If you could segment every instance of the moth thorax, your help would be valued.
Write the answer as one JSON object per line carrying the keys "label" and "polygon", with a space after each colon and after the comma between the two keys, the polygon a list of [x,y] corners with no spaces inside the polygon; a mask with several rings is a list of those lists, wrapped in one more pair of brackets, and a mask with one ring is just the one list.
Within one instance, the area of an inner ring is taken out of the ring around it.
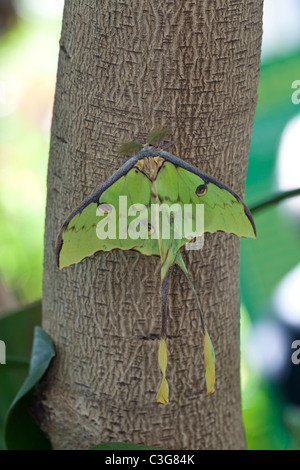
{"label": "moth thorax", "polygon": [[140,170],[143,173],[152,181],[156,179],[158,171],[162,166],[165,160],[161,157],[157,156],[154,157],[152,156],[148,157],[146,157],[140,160],[138,160],[134,166]]}

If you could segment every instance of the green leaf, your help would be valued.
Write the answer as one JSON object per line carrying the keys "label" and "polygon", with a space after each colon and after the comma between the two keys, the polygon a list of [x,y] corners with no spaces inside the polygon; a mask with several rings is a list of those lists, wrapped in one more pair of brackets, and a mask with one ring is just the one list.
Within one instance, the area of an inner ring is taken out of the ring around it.
{"label": "green leaf", "polygon": [[23,368],[27,371],[30,364],[30,363],[29,359],[25,358],[26,357],[12,356],[6,356],[6,369],[18,369]]}
{"label": "green leaf", "polygon": [[114,442],[108,442],[104,443],[101,443],[95,446],[88,450],[162,450],[161,448],[151,447],[143,445],[137,444],[128,443]]}
{"label": "green leaf", "polygon": [[5,449],[4,438],[3,434],[5,417],[12,402],[18,391],[26,378],[29,366],[33,339],[34,327],[41,324],[41,300],[20,309],[1,314],[0,319],[0,339],[4,341],[6,345],[6,365],[0,365],[0,382],[1,386],[0,401],[0,450]]}
{"label": "green leaf", "polygon": [[6,418],[5,427],[5,439],[7,449],[12,450],[39,449],[51,449],[50,443],[35,422],[28,412],[28,408],[36,386],[47,370],[51,361],[55,354],[54,348],[50,338],[44,330],[37,326],[34,331],[34,337],[29,370],[28,375],[10,407]]}

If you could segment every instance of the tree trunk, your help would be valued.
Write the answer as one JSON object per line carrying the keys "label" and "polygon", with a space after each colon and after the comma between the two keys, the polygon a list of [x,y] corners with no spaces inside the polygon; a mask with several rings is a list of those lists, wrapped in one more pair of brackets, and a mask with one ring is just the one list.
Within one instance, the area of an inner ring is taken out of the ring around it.
{"label": "tree trunk", "polygon": [[56,266],[54,250],[55,240],[60,227],[70,212],[125,161],[116,154],[119,145],[136,137],[143,142],[149,130],[158,125],[168,125],[176,129],[177,140],[171,152],[220,180],[242,196],[258,86],[262,24],[262,0],[220,0],[212,1],[112,0],[66,0],[63,21],[49,161],[43,301],[43,326],[53,339],[57,355],[42,385],[42,428],[47,431],[55,449],[86,449],[100,442],[113,441],[140,443],[167,449],[222,449],[245,448],[241,414],[239,360],[239,238],[219,233],[206,236],[203,250],[182,253],[201,300],[207,324],[216,352],[216,393],[208,396],[206,392],[200,323],[192,293],[179,270],[173,274],[169,304],[168,339],[169,357],[167,375],[170,388],[170,402],[168,406],[159,405],[155,399],[161,376],[157,361],[160,327],[160,264],[157,258],[143,256],[135,252],[100,253],[60,272]]}

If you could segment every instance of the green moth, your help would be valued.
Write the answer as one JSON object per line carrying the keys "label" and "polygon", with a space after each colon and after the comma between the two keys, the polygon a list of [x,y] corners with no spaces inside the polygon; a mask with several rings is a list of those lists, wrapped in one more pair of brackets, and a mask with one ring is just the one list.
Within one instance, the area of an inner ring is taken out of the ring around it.
{"label": "green moth", "polygon": [[[135,250],[145,255],[158,255],[161,261],[162,302],[162,323],[158,359],[162,375],[162,380],[157,396],[157,401],[166,405],[169,401],[169,389],[166,377],[167,361],[167,302],[171,272],[174,265],[179,266],[186,276],[195,296],[200,315],[203,336],[205,373],[208,394],[214,392],[215,378],[215,359],[214,350],[204,322],[199,300],[181,255],[180,248],[205,232],[214,232],[221,231],[234,234],[240,237],[256,237],[255,224],[248,208],[236,194],[222,183],[168,152],[157,147],[157,143],[169,133],[171,129],[161,128],[150,132],[145,146],[134,141],[123,146],[122,153],[136,153],[102,185],[76,208],[65,221],[58,235],[56,246],[57,265],[61,269],[76,263],[100,251],[109,251],[114,249]],[[199,214],[202,215],[202,224],[198,224]],[[201,205],[204,210],[204,221],[202,212],[198,211]]]}

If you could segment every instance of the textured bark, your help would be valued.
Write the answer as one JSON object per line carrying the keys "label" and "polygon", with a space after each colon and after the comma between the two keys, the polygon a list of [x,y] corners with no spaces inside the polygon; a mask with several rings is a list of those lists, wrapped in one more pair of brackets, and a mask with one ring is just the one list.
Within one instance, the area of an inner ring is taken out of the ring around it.
{"label": "textured bark", "polygon": [[213,1],[117,0],[66,0],[62,31],[52,131],[48,178],[43,307],[43,326],[53,339],[57,355],[43,383],[41,393],[44,412],[41,422],[56,449],[85,449],[100,442],[113,441],[140,443],[170,449],[222,449],[245,448],[241,415],[239,361],[239,241],[237,237],[220,233],[206,236],[204,250],[184,254],[192,278],[199,293],[208,327],[216,351],[216,393],[210,397],[206,393],[200,321],[192,293],[182,275],[176,270],[171,286],[168,323],[169,360],[167,374],[170,387],[170,405],[158,405],[155,399],[161,376],[157,361],[160,327],[160,275],[158,259],[145,257],[135,252],[115,252],[98,254],[59,273],[55,263],[54,246],[57,233],[66,215],[125,161],[115,154],[119,145],[135,137],[144,141],[149,130],[156,125],[169,125],[176,129],[177,142],[170,151],[220,180],[242,196],[257,93],[262,27],[262,0],[219,0]]}

